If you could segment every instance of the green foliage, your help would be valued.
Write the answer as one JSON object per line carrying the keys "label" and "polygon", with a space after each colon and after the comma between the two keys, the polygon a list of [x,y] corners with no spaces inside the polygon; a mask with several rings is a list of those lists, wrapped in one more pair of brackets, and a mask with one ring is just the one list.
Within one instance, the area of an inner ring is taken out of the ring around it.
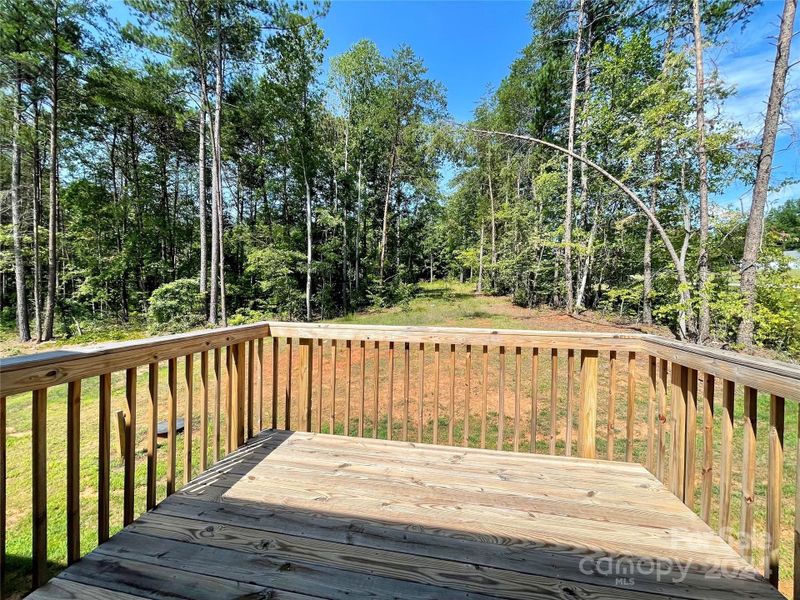
{"label": "green foliage", "polygon": [[256,292],[251,309],[272,319],[293,320],[301,318],[305,311],[302,289],[299,283],[303,277],[304,257],[301,252],[271,247],[250,250],[246,258],[245,274],[251,277]]}
{"label": "green foliage", "polygon": [[772,210],[767,217],[767,224],[768,228],[774,230],[778,237],[777,243],[787,250],[800,250],[800,199],[786,201],[783,205]]}
{"label": "green foliage", "polygon": [[204,324],[205,296],[199,292],[199,283],[195,279],[185,278],[166,283],[154,290],[148,301],[147,322],[151,331],[161,333],[167,332],[171,333],[185,331]]}

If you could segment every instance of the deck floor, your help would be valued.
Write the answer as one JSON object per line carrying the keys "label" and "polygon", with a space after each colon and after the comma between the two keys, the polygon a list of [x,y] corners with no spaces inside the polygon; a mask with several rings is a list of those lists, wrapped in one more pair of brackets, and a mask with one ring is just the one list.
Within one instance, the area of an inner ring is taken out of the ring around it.
{"label": "deck floor", "polygon": [[58,576],[31,598],[185,598],[202,599],[399,598],[439,600],[461,598],[590,598],[594,599],[693,598],[783,598],[641,465],[626,464],[276,431],[265,431]]}

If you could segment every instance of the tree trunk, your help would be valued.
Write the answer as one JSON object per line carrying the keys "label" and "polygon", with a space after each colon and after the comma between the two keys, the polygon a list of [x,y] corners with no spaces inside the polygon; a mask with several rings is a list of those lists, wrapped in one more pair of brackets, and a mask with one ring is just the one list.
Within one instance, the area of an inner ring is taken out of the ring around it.
{"label": "tree trunk", "polygon": [[39,231],[41,212],[42,188],[42,166],[39,142],[40,107],[38,99],[34,103],[33,160],[33,200],[32,229],[34,266],[33,281],[34,310],[36,337],[37,341],[42,341],[42,325],[41,268]]}
{"label": "tree trunk", "polygon": [[206,161],[205,135],[206,127],[206,116],[204,99],[205,93],[201,93],[199,116],[199,127],[198,174],[198,202],[200,237],[200,268],[199,281],[200,291],[204,298],[207,291],[207,228],[206,185],[205,177]]}
{"label": "tree trunk", "polygon": [[58,69],[59,57],[59,2],[55,1],[54,6],[53,27],[52,31],[51,100],[50,149],[49,202],[48,241],[48,281],[43,340],[50,340],[53,336],[55,305],[57,258],[56,246],[57,234],[56,224],[58,205],[58,139],[59,77]]}
{"label": "tree trunk", "polygon": [[707,290],[708,272],[708,232],[709,226],[708,203],[708,180],[707,157],[705,138],[704,93],[704,75],[702,29],[699,0],[693,0],[693,29],[695,60],[696,88],[696,106],[697,152],[699,176],[700,226],[698,266],[700,303],[698,326],[698,342],[702,344],[706,342],[709,336],[710,326],[710,314]]}
{"label": "tree trunk", "polygon": [[15,90],[13,102],[11,153],[11,201],[16,292],[17,316],[17,322],[19,337],[22,342],[30,341],[30,333],[25,276],[25,269],[22,244],[23,240],[21,219],[20,174],[21,165],[20,130],[22,108],[21,104],[22,88],[19,62],[15,62]]}
{"label": "tree trunk", "polygon": [[483,278],[484,246],[484,236],[485,238],[483,221],[482,220],[480,226],[481,234],[480,238],[479,257],[479,267],[477,289],[477,293],[481,294],[483,290]]}
{"label": "tree trunk", "polygon": [[390,157],[388,174],[383,211],[382,230],[380,253],[380,281],[383,282],[386,251],[388,236],[388,213],[393,174],[395,166],[397,150],[397,135],[395,139]]}
{"label": "tree trunk", "polygon": [[[646,227],[643,255],[643,288],[642,311],[642,322],[648,325],[652,324],[652,298],[653,290],[652,267],[652,245],[653,223],[648,219]],[[653,166],[653,180],[650,191],[650,200],[649,207],[652,213],[656,215],[659,193],[659,187],[662,164],[662,139],[657,139],[655,148]],[[666,72],[668,61],[668,56],[671,51],[674,38],[674,20],[678,0],[672,0],[670,8],[668,27],[663,49],[663,58],[661,70],[662,74]]]}
{"label": "tree trunk", "polygon": [[764,214],[768,191],[773,157],[789,62],[789,58],[797,0],[785,0],[776,52],[771,88],[769,96],[753,194],[741,265],[740,291],[745,301],[745,308],[738,332],[737,342],[748,348],[752,347],[754,327],[753,314],[756,303],[756,287],[757,263],[763,232]]}
{"label": "tree trunk", "polygon": [[356,217],[355,248],[355,294],[358,299],[360,283],[360,252],[362,201],[361,195],[362,187],[362,171],[363,163],[360,159],[357,177],[357,194]]}
{"label": "tree trunk", "polygon": [[[497,261],[496,240],[496,215],[495,198],[493,188],[492,172],[491,151],[489,151],[487,176],[490,201],[491,238],[491,263],[493,267]],[[483,237],[483,225],[481,232]]]}
{"label": "tree trunk", "polygon": [[600,201],[599,198],[595,205],[593,216],[592,225],[587,245],[587,253],[585,258],[576,296],[576,310],[583,308],[585,306],[583,300],[593,257],[594,242],[599,224],[599,219]]}
{"label": "tree trunk", "polygon": [[[574,298],[572,284],[571,246],[572,240],[573,186],[573,170],[574,164],[572,156],[568,154],[567,159],[567,174],[563,241],[564,245],[564,273],[566,296],[566,311],[571,313],[574,309]],[[567,138],[569,152],[574,152],[574,144],[576,120],[577,90],[581,53],[584,10],[584,0],[580,0],[578,9],[576,37],[573,65]]]}
{"label": "tree trunk", "polygon": [[311,300],[312,256],[312,205],[311,192],[306,169],[305,161],[303,158],[303,176],[305,189],[306,211],[306,240],[307,244],[306,267],[306,317],[307,321],[311,321]]}

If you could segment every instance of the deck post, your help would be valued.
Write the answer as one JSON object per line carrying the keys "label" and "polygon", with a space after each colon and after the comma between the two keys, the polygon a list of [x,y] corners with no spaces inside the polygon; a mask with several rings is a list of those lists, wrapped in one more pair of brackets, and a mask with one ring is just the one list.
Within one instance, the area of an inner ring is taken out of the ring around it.
{"label": "deck post", "polygon": [[580,373],[581,379],[578,436],[578,456],[584,458],[596,458],[596,425],[598,378],[598,350],[582,350],[580,358],[581,369]]}

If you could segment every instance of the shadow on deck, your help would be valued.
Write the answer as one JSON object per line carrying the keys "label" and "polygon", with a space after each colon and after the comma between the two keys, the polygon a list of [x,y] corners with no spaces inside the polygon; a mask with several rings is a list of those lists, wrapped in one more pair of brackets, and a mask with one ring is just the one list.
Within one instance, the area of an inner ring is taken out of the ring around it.
{"label": "shadow on deck", "polygon": [[36,591],[30,598],[191,598],[215,600],[250,598],[544,598],[779,598],[783,597],[641,465],[360,439],[317,434],[265,431]]}

